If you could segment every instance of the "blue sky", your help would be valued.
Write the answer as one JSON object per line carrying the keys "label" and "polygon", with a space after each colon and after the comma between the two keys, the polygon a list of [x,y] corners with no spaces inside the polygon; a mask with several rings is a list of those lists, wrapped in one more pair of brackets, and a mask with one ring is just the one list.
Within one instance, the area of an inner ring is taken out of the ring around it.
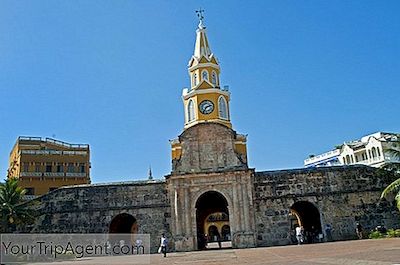
{"label": "blue sky", "polygon": [[171,171],[169,140],[178,136],[183,130],[183,113],[181,90],[189,85],[187,63],[193,52],[197,22],[194,10],[203,6],[210,45],[220,62],[222,83],[231,86],[231,118],[235,130],[248,135],[249,166],[262,170],[302,167],[304,159],[310,154],[324,152],[339,144],[376,131],[400,132],[400,73],[400,1],[299,1],[99,1],[4,1],[0,1],[0,174],[6,175],[9,152],[19,135],[50,137],[73,143],[89,143],[92,151],[92,182],[105,182],[141,179],[146,178],[150,163],[155,177],[161,178]]}

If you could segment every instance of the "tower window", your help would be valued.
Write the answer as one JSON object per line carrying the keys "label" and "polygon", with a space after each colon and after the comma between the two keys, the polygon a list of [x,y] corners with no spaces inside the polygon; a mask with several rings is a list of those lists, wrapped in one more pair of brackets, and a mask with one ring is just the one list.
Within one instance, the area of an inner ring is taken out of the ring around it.
{"label": "tower window", "polygon": [[192,77],[192,80],[193,86],[196,86],[198,82],[197,78],[197,74],[195,72]]}
{"label": "tower window", "polygon": [[194,120],[194,105],[193,100],[190,100],[187,107],[187,114],[188,122],[190,122]]}
{"label": "tower window", "polygon": [[221,96],[220,96],[218,100],[219,113],[219,117],[223,119],[228,119],[228,115],[227,104],[225,97]]}
{"label": "tower window", "polygon": [[208,76],[208,72],[205,70],[203,70],[202,74],[202,78],[203,80],[207,80],[208,81],[209,80]]}
{"label": "tower window", "polygon": [[212,76],[211,80],[212,84],[216,86],[217,84],[217,76],[215,71],[212,72]]}

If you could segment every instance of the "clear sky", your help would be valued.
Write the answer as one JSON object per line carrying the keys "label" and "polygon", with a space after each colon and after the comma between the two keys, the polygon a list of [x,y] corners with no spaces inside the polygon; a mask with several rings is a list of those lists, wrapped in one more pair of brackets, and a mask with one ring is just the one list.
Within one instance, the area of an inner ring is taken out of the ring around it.
{"label": "clear sky", "polygon": [[231,86],[231,118],[235,130],[248,135],[248,149],[249,165],[257,170],[279,169],[301,167],[307,155],[328,151],[336,145],[378,131],[400,132],[400,15],[400,0],[373,1],[361,0],[345,1],[266,1],[158,1],[154,0],[64,1],[51,0],[35,1],[1,0],[0,5],[0,174],[6,175],[9,153],[19,135],[50,137],[73,143],[87,143],[91,145],[92,182],[104,182],[145,179],[150,163],[155,177],[161,178],[172,170],[169,140],[179,136],[183,128],[182,88],[189,86],[187,63],[193,52],[197,19],[194,11],[200,7],[205,8],[205,21],[211,48],[221,63],[221,83]]}

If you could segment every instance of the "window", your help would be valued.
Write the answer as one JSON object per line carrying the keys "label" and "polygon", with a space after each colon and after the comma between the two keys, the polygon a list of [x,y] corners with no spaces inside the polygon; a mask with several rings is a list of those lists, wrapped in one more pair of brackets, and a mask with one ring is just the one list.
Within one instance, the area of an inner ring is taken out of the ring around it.
{"label": "window", "polygon": [[36,164],[35,167],[35,172],[40,172],[40,166],[41,168],[40,164]]}
{"label": "window", "polygon": [[214,72],[213,70],[212,75],[211,81],[214,86],[218,85],[217,84],[217,76],[215,70]]}
{"label": "window", "polygon": [[68,166],[67,171],[70,173],[74,173],[75,169],[74,171],[74,164],[72,163],[68,163]]}
{"label": "window", "polygon": [[79,165],[80,173],[85,173],[85,164],[84,163],[80,163]]}
{"label": "window", "polygon": [[64,172],[64,168],[63,164],[58,164],[57,167],[57,171],[58,173],[63,172]]}
{"label": "window", "polygon": [[195,74],[197,73],[193,74],[192,80],[193,86],[196,86],[198,82],[197,78],[197,74]]}
{"label": "window", "polygon": [[208,76],[208,72],[205,70],[203,70],[202,75],[202,80],[207,80],[208,81],[209,80]]}
{"label": "window", "polygon": [[223,119],[228,119],[228,115],[227,104],[225,97],[221,96],[220,96],[218,101],[219,113],[219,117]]}
{"label": "window", "polygon": [[34,193],[35,189],[32,187],[28,187],[30,188],[25,188],[26,192],[25,195],[34,195]]}
{"label": "window", "polygon": [[23,172],[29,172],[29,163],[24,163],[23,166]]}
{"label": "window", "polygon": [[376,153],[376,149],[374,146],[372,149],[372,156],[374,159],[377,155]]}
{"label": "window", "polygon": [[46,165],[45,172],[52,172],[52,164],[51,163],[47,163]]}
{"label": "window", "polygon": [[187,108],[187,112],[188,122],[190,122],[194,120],[194,105],[193,100],[189,100],[189,102]]}
{"label": "window", "polygon": [[379,146],[377,149],[377,154],[379,158],[381,155]]}

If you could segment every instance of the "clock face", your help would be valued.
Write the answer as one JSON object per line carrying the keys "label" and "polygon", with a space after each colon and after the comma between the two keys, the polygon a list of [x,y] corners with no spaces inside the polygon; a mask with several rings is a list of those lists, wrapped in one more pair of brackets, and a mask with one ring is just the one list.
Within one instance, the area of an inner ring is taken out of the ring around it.
{"label": "clock face", "polygon": [[199,105],[199,109],[202,114],[209,114],[213,112],[214,108],[214,104],[209,100],[203,100]]}

